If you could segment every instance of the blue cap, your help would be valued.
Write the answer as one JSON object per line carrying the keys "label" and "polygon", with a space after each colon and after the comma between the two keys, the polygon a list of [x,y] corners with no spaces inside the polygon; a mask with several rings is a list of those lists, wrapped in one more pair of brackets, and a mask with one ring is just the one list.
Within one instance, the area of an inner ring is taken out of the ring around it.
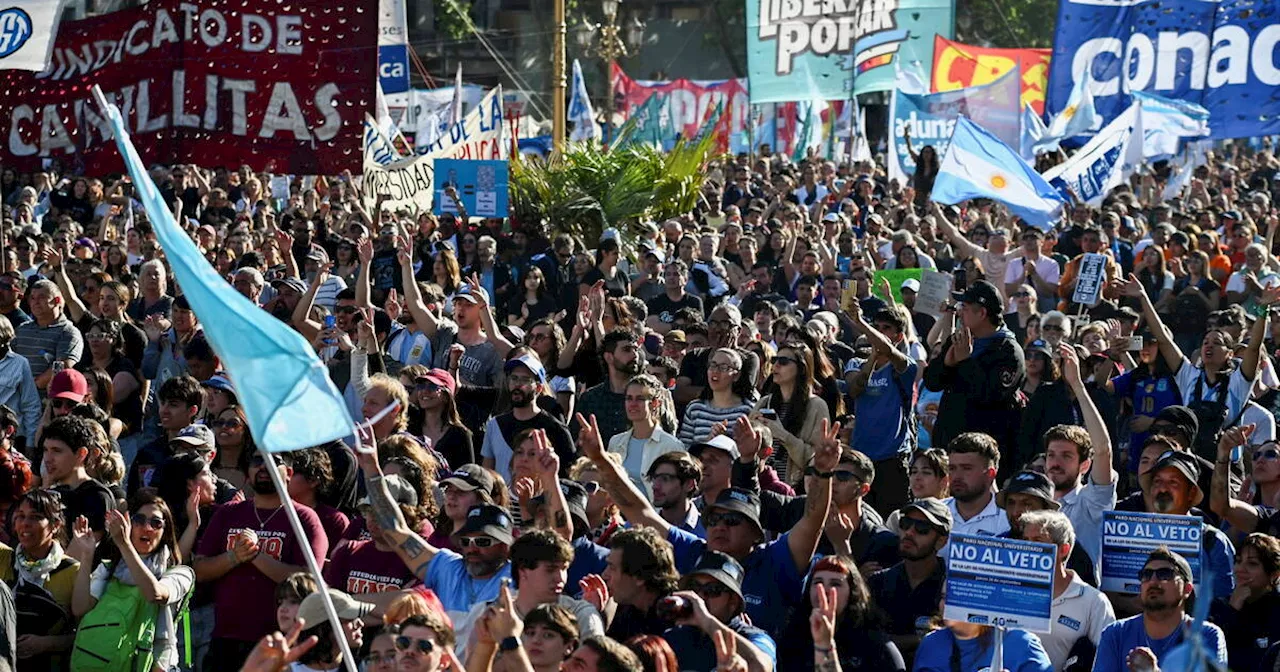
{"label": "blue cap", "polygon": [[223,372],[217,372],[210,378],[202,382],[201,385],[223,391],[234,395],[235,391],[231,382]]}
{"label": "blue cap", "polygon": [[538,358],[531,354],[526,353],[507,361],[504,367],[504,372],[510,373],[515,366],[522,365],[527,368],[533,373],[540,383],[546,383],[546,374],[544,366]]}

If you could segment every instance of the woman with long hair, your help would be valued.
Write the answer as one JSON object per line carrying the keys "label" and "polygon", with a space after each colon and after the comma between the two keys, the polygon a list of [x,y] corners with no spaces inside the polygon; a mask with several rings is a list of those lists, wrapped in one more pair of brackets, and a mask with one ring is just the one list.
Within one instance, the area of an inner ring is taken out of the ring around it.
{"label": "woman with long hair", "polygon": [[1229,666],[1235,670],[1271,670],[1275,667],[1261,665],[1269,650],[1258,646],[1263,642],[1273,642],[1280,639],[1280,565],[1280,540],[1266,534],[1251,533],[1237,547],[1234,562],[1234,573],[1237,588],[1231,595],[1216,597],[1210,608],[1210,620],[1225,632]]}
{"label": "woman with long hair", "polygon": [[61,543],[66,539],[64,502],[58,492],[50,489],[34,489],[25,493],[11,510],[9,516],[10,535],[18,542],[13,549],[0,548],[0,576],[14,591],[14,606],[24,617],[17,619],[17,655],[20,669],[63,670],[63,659],[74,643],[74,622],[71,609],[79,562],[65,551]]}
{"label": "woman with long hair", "polygon": [[[1148,330],[1144,330],[1132,337],[1142,340],[1142,348],[1138,352],[1138,361],[1136,366],[1120,375],[1106,379],[1102,386],[1118,399],[1126,398],[1131,401],[1133,412],[1128,424],[1131,434],[1128,461],[1130,473],[1137,474],[1142,448],[1156,416],[1165,408],[1180,403],[1179,391],[1175,375],[1159,352],[1159,343]],[[1112,347],[1112,356],[1119,356],[1127,352],[1129,339],[1122,339]]]}
{"label": "woman with long hair", "polygon": [[[913,501],[928,498],[946,499],[949,495],[950,480],[949,475],[949,456],[943,449],[931,448],[914,452],[909,461],[908,481]],[[884,524],[889,531],[900,536],[899,522],[901,509],[891,513]]]}
{"label": "woman with long hair", "polygon": [[1055,383],[1061,381],[1061,371],[1057,362],[1053,357],[1048,345],[1045,341],[1039,340],[1030,343],[1025,347],[1026,377],[1021,391],[1029,397],[1044,383]]}
{"label": "woman with long hair", "polygon": [[1030,284],[1024,284],[1019,286],[1011,296],[1013,310],[1004,315],[1004,322],[1014,335],[1016,341],[1020,344],[1029,343],[1028,337],[1029,323],[1033,320],[1039,320],[1039,313],[1037,307],[1038,295],[1034,287]]}
{"label": "woman with long hair", "polygon": [[476,234],[472,232],[467,232],[461,236],[461,248],[458,255],[458,261],[461,267],[470,267],[478,262],[478,238]]}
{"label": "woman with long hair", "polygon": [[562,371],[558,365],[560,356],[567,343],[563,330],[552,317],[544,317],[527,324],[526,329],[526,341],[542,363],[549,376],[549,387],[564,415],[563,419],[573,417],[575,401],[577,391],[575,379],[571,371]]}
{"label": "woman with long hair", "polygon": [[246,472],[256,447],[247,425],[247,420],[242,407],[236,405],[224,409],[215,420],[210,423],[210,427],[214,430],[217,452],[210,466],[214,474],[230,483],[238,489],[244,489],[246,482]]}
{"label": "woman with long hair", "polygon": [[[33,472],[31,462],[23,455],[15,451],[1,451],[0,456],[0,520],[7,520],[11,509],[35,484],[36,476]],[[9,525],[0,526],[0,544],[11,546],[15,544],[14,538],[10,533]],[[5,426],[16,426],[16,417],[13,418],[11,409],[0,409],[0,417],[4,417]]]}
{"label": "woman with long hair", "polygon": [[105,373],[111,377],[113,415],[123,422],[127,431],[135,431],[141,428],[143,401],[141,397],[142,385],[137,372],[138,368],[136,363],[127,358],[121,330],[121,323],[107,318],[96,320],[85,336],[89,352],[75,367],[83,373],[93,371]]}
{"label": "woman with long hair", "polygon": [[102,253],[104,264],[104,271],[113,277],[119,277],[130,272],[130,265],[128,261],[128,254],[124,245],[117,242],[113,242],[105,246]]}
{"label": "woman with long hair", "polygon": [[667,641],[662,636],[651,634],[635,635],[623,643],[639,658],[644,672],[680,672],[676,655]]}
{"label": "woman with long hair", "polygon": [[709,398],[695,400],[686,407],[679,429],[679,440],[687,446],[708,440],[717,422],[732,427],[738,418],[751,412],[753,408],[734,389],[743,367],[742,359],[738,351],[732,348],[719,348],[710,355],[707,366],[707,380],[711,394]]}
{"label": "woman with long hair", "polygon": [[1203,251],[1197,250],[1190,253],[1181,265],[1184,274],[1174,282],[1172,304],[1169,308],[1169,326],[1173,332],[1175,342],[1185,352],[1194,350],[1203,334],[1210,313],[1219,308],[1222,288],[1210,275],[1209,258]]}
{"label": "woman with long hair", "polygon": [[95,368],[84,372],[88,393],[84,403],[91,403],[107,414],[109,422],[108,432],[112,439],[118,439],[123,433],[125,426],[121,420],[113,416],[114,406],[114,392],[111,376],[106,372]]}
{"label": "woman with long hair", "polygon": [[[832,422],[845,413],[844,396],[840,390],[837,376],[839,372],[829,355],[826,347],[820,344],[817,336],[806,328],[798,327],[788,332],[787,341],[799,341],[805,344],[814,357],[814,376],[815,392],[826,404],[829,411],[829,420]],[[922,358],[923,353],[911,352],[910,356]],[[911,324],[908,318],[907,325]]]}
{"label": "woman with long hair", "polygon": [[548,316],[553,316],[559,311],[554,294],[548,287],[542,269],[532,264],[521,281],[522,292],[513,295],[507,308],[507,324],[528,329],[527,325]]}
{"label": "woman with long hair", "polygon": [[154,482],[156,491],[167,504],[174,517],[173,525],[182,557],[191,557],[200,533],[212,515],[214,506],[241,497],[240,492],[228,487],[225,501],[219,501],[218,481],[205,457],[196,452],[181,452],[167,459],[160,467]]}
{"label": "woman with long hair", "polygon": [[348,238],[341,238],[338,243],[335,251],[334,264],[330,274],[343,279],[350,288],[356,286],[360,267],[360,261],[355,241]]}
{"label": "woman with long hair", "polygon": [[195,574],[191,567],[183,564],[176,537],[174,519],[166,502],[153,489],[139,490],[131,499],[127,515],[113,509],[106,513],[106,525],[112,544],[102,549],[99,562],[95,563],[98,542],[89,528],[88,520],[81,515],[74,524],[74,537],[67,551],[78,559],[79,565],[72,605],[73,615],[82,619],[97,606],[101,598],[117,584],[136,587],[143,602],[160,605],[153,644],[154,668],[167,671],[178,664],[176,610],[194,586]]}
{"label": "woman with long hair", "polygon": [[432,275],[431,280],[442,289],[444,296],[443,304],[446,313],[452,313],[452,299],[454,295],[462,285],[461,267],[457,256],[452,249],[445,248],[437,252],[432,262]]}
{"label": "woman with long hair", "polygon": [[772,376],[773,357],[776,353],[774,346],[765,340],[755,340],[747,345],[746,350],[754,354],[760,364],[757,377],[753,384],[755,390],[762,393],[770,383]]}
{"label": "woman with long hair", "polygon": [[412,390],[412,405],[409,412],[409,426],[416,437],[420,438],[445,460],[447,468],[475,462],[474,436],[471,430],[464,425],[457,410],[456,393],[456,381],[450,373],[442,369],[430,369],[414,378]]}
{"label": "woman with long hair", "polygon": [[1165,312],[1171,307],[1175,279],[1173,274],[1168,270],[1166,261],[1164,247],[1152,244],[1145,247],[1139,256],[1135,264],[1135,273],[1149,299],[1155,304],[1158,311]]}
{"label": "woman with long hair", "polygon": [[[789,341],[778,349],[778,353],[773,359],[773,375],[768,394],[764,395],[753,409],[753,417],[770,429],[776,447],[771,462],[783,481],[796,486],[802,483],[804,469],[822,437],[820,421],[830,417],[826,402],[814,393],[815,358],[812,350],[801,341]],[[771,413],[760,413],[767,408]]]}
{"label": "woman with long hair", "polygon": [[[795,608],[779,639],[778,660],[788,660],[788,670],[815,670],[815,645],[837,656],[842,672],[905,672],[906,666],[898,649],[878,622],[867,585],[852,561],[841,556],[827,556],[817,561],[806,578],[803,601]],[[833,629],[828,635],[831,641],[815,641],[811,624],[812,613],[823,604],[828,604],[828,611],[834,614]]]}

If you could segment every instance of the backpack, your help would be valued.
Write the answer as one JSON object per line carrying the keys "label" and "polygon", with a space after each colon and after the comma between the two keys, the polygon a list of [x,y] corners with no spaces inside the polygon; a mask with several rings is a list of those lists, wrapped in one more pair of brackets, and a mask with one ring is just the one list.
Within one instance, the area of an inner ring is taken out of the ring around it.
{"label": "backpack", "polygon": [[[77,632],[71,657],[71,669],[81,672],[151,672],[156,654],[153,649],[159,605],[142,598],[139,587],[128,585],[113,578],[95,607],[83,617]],[[191,592],[181,600],[178,617],[183,623],[185,664],[190,667],[191,657],[190,625],[188,611]]]}

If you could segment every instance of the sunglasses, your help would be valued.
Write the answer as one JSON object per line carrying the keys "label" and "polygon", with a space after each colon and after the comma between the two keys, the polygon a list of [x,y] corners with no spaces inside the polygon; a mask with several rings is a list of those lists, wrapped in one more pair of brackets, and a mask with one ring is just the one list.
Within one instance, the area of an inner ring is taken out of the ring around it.
{"label": "sunglasses", "polygon": [[703,598],[715,598],[730,594],[733,592],[728,586],[717,582],[697,584],[691,586],[691,590]]}
{"label": "sunglasses", "polygon": [[133,513],[130,519],[132,524],[139,527],[146,525],[152,529],[161,530],[165,528],[165,520],[157,516],[149,516],[139,513]]}
{"label": "sunglasses", "polygon": [[935,530],[934,525],[928,521],[905,517],[899,518],[899,527],[901,531],[906,532],[913,529],[916,534],[926,534]]}
{"label": "sunglasses", "polygon": [[216,428],[220,428],[233,429],[239,427],[242,423],[236,419],[228,419],[224,420],[220,420],[211,422],[209,427]]}
{"label": "sunglasses", "polygon": [[463,548],[473,547],[480,548],[489,548],[498,542],[490,537],[459,537],[458,542],[459,546]]}
{"label": "sunglasses", "polygon": [[[256,467],[265,465],[265,459],[259,454],[250,458],[250,465]],[[277,466],[283,465],[282,459],[276,456],[272,456],[272,463]]]}
{"label": "sunglasses", "polygon": [[416,646],[417,650],[424,655],[428,655],[433,652],[436,647],[435,643],[429,640],[421,639],[416,639],[403,635],[395,637],[394,645],[398,651],[407,651]]}
{"label": "sunglasses", "polygon": [[679,482],[679,478],[677,475],[668,473],[664,473],[660,474],[655,474],[647,476],[645,479],[651,483],[674,483]]}
{"label": "sunglasses", "polygon": [[438,392],[441,388],[438,384],[431,382],[424,382],[416,384],[415,388],[416,390],[431,393]]}
{"label": "sunglasses", "polygon": [[1065,331],[1064,327],[1057,325],[1044,325],[1041,330],[1048,331],[1056,331],[1060,332]]}
{"label": "sunglasses", "polygon": [[728,513],[713,513],[705,516],[705,527],[708,528],[714,527],[722,524],[728,527],[737,527],[746,523],[748,519],[743,514],[734,512]]}
{"label": "sunglasses", "polygon": [[595,481],[584,481],[580,483],[584,488],[585,492],[590,496],[596,494],[600,489],[600,484]]}
{"label": "sunglasses", "polygon": [[1180,575],[1174,568],[1162,567],[1160,568],[1144,568],[1139,572],[1138,577],[1141,582],[1147,582],[1152,580],[1165,581],[1171,581]]}
{"label": "sunglasses", "polygon": [[771,359],[774,366],[778,366],[792,364],[796,363],[796,360],[794,358],[786,356],[775,356]]}
{"label": "sunglasses", "polygon": [[1026,292],[1016,292],[1011,295],[1015,298],[1025,298],[1030,297],[1030,293]]}
{"label": "sunglasses", "polygon": [[1254,461],[1261,460],[1272,460],[1280,458],[1280,451],[1274,448],[1270,448],[1256,451],[1253,456]]}
{"label": "sunglasses", "polygon": [[[851,471],[833,471],[833,476],[838,482],[846,483],[857,479],[857,475]],[[818,471],[814,466],[810,465],[804,469],[804,476],[809,477],[814,477],[818,476]]]}
{"label": "sunglasses", "polygon": [[56,409],[72,409],[79,405],[79,402],[72,400],[59,398],[51,401],[52,407]]}

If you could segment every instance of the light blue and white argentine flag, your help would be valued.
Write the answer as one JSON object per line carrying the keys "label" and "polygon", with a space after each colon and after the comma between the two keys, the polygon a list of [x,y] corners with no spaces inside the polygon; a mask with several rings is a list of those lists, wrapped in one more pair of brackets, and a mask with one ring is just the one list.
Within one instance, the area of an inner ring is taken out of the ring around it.
{"label": "light blue and white argentine flag", "polygon": [[61,17],[67,0],[13,0],[0,5],[0,16],[0,70],[11,69],[41,72],[49,65]]}
{"label": "light blue and white argentine flag", "polygon": [[1181,140],[1208,137],[1210,112],[1202,106],[1182,100],[1171,99],[1135,90],[1132,94],[1135,102],[1141,105],[1144,136],[1144,157],[1152,162],[1168,158],[1178,153]]}
{"label": "light blue and white argentine flag", "polygon": [[1061,192],[1069,191],[1077,198],[1093,207],[1099,206],[1107,195],[1143,164],[1143,116],[1140,105],[1135,103],[1117,117],[1067,160],[1044,173],[1044,178]]}
{"label": "light blue and white argentine flag", "polygon": [[1075,136],[1089,133],[1100,121],[1096,113],[1093,94],[1090,88],[1090,78],[1087,69],[1076,82],[1068,99],[1067,105],[1049,124],[1047,137],[1058,140],[1068,139]]}
{"label": "light blue and white argentine flag", "polygon": [[398,152],[390,141],[383,133],[374,119],[366,113],[363,136],[364,158],[365,162],[385,166],[401,158]]}
{"label": "light blue and white argentine flag", "polygon": [[596,139],[598,135],[592,107],[579,61],[573,60],[571,96],[568,107],[567,119],[575,124],[570,137],[570,141],[584,141]]}
{"label": "light blue and white argentine flag", "polygon": [[352,436],[355,429],[345,403],[310,344],[299,333],[243,297],[212,267],[190,238],[179,228],[133,145],[119,110],[107,101],[97,85],[92,92],[112,128],[119,149],[168,262],[200,322],[209,341],[231,377],[255,441],[269,452],[293,451]]}
{"label": "light blue and white argentine flag", "polygon": [[1020,151],[1022,158],[1033,164],[1038,154],[1056,149],[1058,144],[1056,140],[1045,140],[1047,133],[1047,128],[1039,114],[1036,113],[1030,104],[1025,104],[1022,116],[1021,128]]}
{"label": "light blue and white argentine flag", "polygon": [[942,162],[931,193],[931,199],[942,204],[955,204],[972,198],[988,198],[1004,204],[1010,211],[1030,224],[1044,228],[1057,219],[1065,202],[1061,195],[1025,162],[1018,153],[989,132],[962,116],[956,123],[947,152]]}

